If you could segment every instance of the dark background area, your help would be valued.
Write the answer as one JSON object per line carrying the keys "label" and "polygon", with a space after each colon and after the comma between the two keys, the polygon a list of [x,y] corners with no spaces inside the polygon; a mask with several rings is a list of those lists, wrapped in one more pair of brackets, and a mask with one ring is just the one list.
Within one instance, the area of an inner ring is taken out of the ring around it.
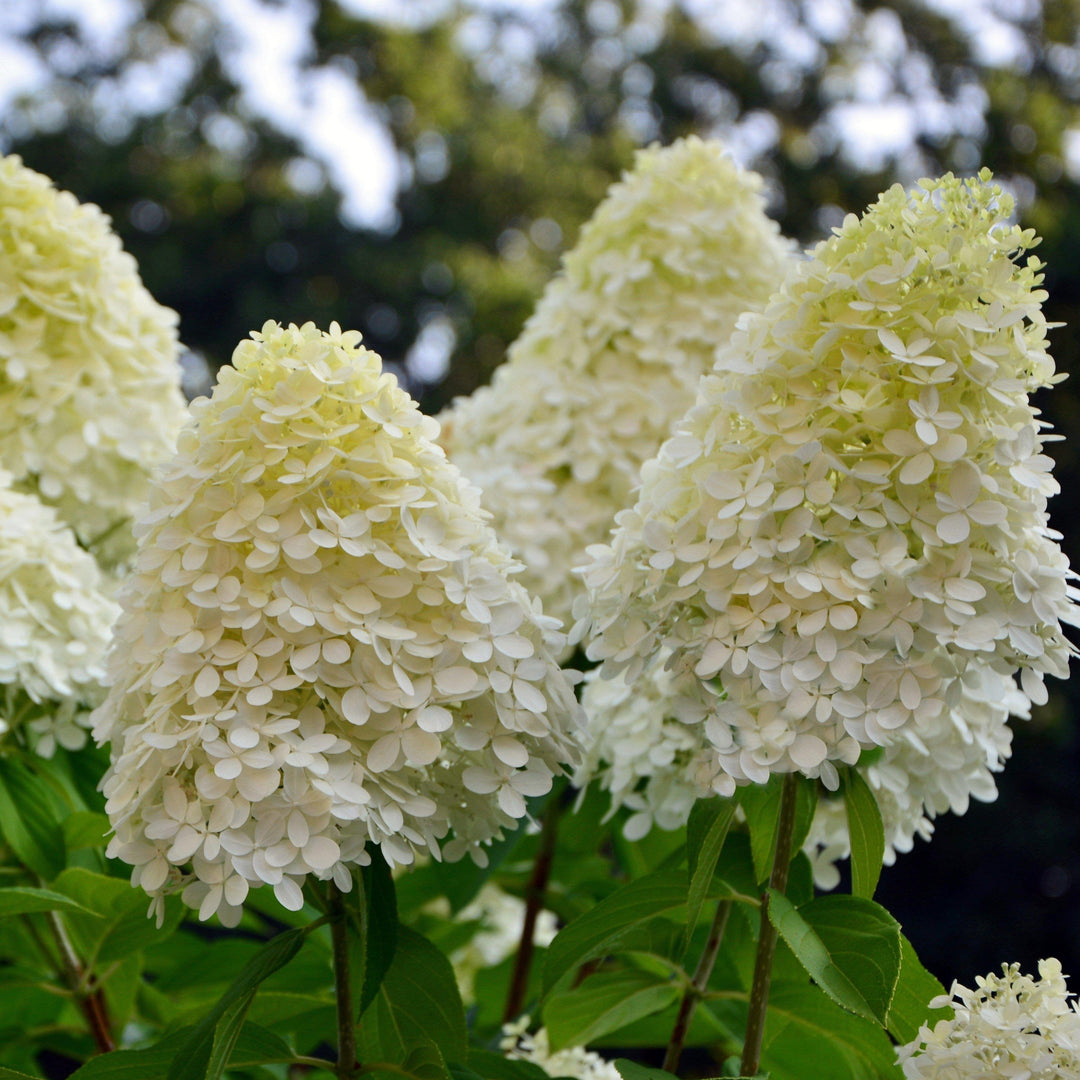
{"label": "dark background area", "polygon": [[[987,165],[1018,194],[1022,220],[1042,234],[1049,319],[1067,324],[1052,335],[1059,368],[1080,373],[1080,164],[1070,161],[1070,128],[1080,124],[1080,12],[1071,0],[970,6],[962,23],[917,0],[762,4],[758,32],[723,32],[727,4],[715,4],[710,27],[677,5],[650,21],[631,0],[572,2],[537,13],[464,7],[396,26],[362,19],[331,0],[299,5],[313,14],[307,67],[345,70],[360,86],[405,164],[393,228],[365,229],[342,222],[340,193],[329,184],[295,184],[297,160],[320,172],[297,140],[253,113],[226,59],[228,38],[208,5],[194,35],[190,0],[140,4],[120,48],[96,52],[79,23],[46,18],[32,4],[0,30],[46,65],[49,83],[8,109],[0,126],[5,149],[109,213],[154,296],[180,313],[182,340],[211,370],[227,360],[237,341],[269,318],[359,328],[431,412],[488,380],[577,231],[640,144],[694,132],[722,136],[768,180],[772,211],[788,235],[810,244],[894,181]],[[1054,954],[1080,980],[1080,761],[1077,689],[1065,684],[1029,723],[1017,724],[1013,759],[1001,777],[999,801],[938,820],[935,837],[885,870],[878,897],[900,919],[927,966],[948,984],[1017,961],[1033,972],[1038,958]],[[1080,413],[1073,379],[1039,402],[1066,442],[1050,444],[1063,490],[1051,510],[1074,566],[1080,562]],[[97,91],[168,46],[188,50],[191,78],[161,108],[104,119]],[[910,136],[882,152],[865,134],[906,106]],[[852,107],[863,110],[863,136],[844,125]],[[205,371],[197,359],[188,368],[189,386],[199,390]],[[989,48],[1003,33],[1013,52]]]}

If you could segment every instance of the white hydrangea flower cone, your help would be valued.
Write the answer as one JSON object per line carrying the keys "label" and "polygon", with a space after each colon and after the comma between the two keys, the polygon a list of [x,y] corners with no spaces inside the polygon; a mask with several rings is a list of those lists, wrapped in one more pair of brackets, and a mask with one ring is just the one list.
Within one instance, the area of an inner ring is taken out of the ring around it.
{"label": "white hydrangea flower cone", "polygon": [[1003,974],[976,978],[977,988],[973,990],[954,983],[950,995],[930,1001],[929,1008],[953,1007],[955,1018],[938,1021],[932,1029],[925,1024],[914,1041],[898,1048],[898,1057],[906,1080],[1073,1080],[1080,1075],[1080,1017],[1075,996],[1069,995],[1060,962],[1052,958],[1039,961],[1039,979],[1021,973],[1018,964],[1003,965]]}
{"label": "white hydrangea flower cone", "polygon": [[1057,381],[1046,343],[1038,260],[1021,258],[1035,236],[1007,223],[1013,202],[983,175],[980,179],[925,181],[912,192],[893,187],[860,220],[853,215],[794,272],[763,313],[745,315],[713,374],[702,380],[698,401],[644,472],[637,505],[621,514],[610,545],[595,545],[585,572],[593,603],[591,657],[630,683],[662,653],[704,709],[703,725],[719,770],[734,782],[765,782],[772,773],[797,771],[837,787],[837,763],[854,764],[862,751],[931,729],[962,702],[965,673],[974,665],[1006,678],[1020,670],[1025,695],[1044,702],[1043,674],[1065,677],[1072,652],[1060,624],[1077,620],[1070,569],[1047,522],[1046,498],[1058,489],[1041,446],[1046,436],[1027,395]]}
{"label": "white hydrangea flower cone", "polygon": [[574,753],[572,731],[579,717],[571,680],[552,659],[564,639],[509,574],[517,567],[485,521],[477,496],[433,441],[438,424],[424,415],[353,332],[267,325],[238,348],[211,398],[195,402],[175,459],[154,482],[148,514],[137,524],[139,551],[110,658],[111,695],[95,715],[97,738],[112,741],[112,765],[102,784],[115,834],[108,851],[134,865],[133,881],[155,897],[182,884],[188,904],[234,923],[249,888],[269,883],[284,906],[298,908],[306,874],[349,885],[349,864],[366,861],[365,844],[379,843],[390,864],[408,864],[416,852],[484,858],[482,845],[526,816],[525,796],[543,794]]}
{"label": "white hydrangea flower cone", "polygon": [[737,167],[718,143],[691,138],[637,152],[634,169],[610,190],[546,291],[491,385],[455,402],[443,415],[443,443],[452,461],[483,489],[483,503],[494,515],[496,532],[525,564],[524,584],[543,601],[546,612],[566,621],[583,586],[570,570],[582,561],[587,545],[604,539],[616,512],[628,505],[643,462],[653,456],[675,420],[690,406],[699,376],[711,368],[717,346],[727,341],[742,310],[763,305],[782,278],[792,250],[764,211],[760,177]]}
{"label": "white hydrangea flower cone", "polygon": [[71,193],[57,191],[48,178],[25,167],[17,156],[0,157],[0,464],[19,484],[55,506],[85,544],[109,533],[108,543],[98,553],[113,561],[131,549],[127,526],[146,497],[150,471],[174,452],[176,436],[187,414],[179,386],[177,315],[157,303],[142,285],[134,259],[124,251],[107,218],[94,204],[80,204]]}
{"label": "white hydrangea flower cone", "polygon": [[119,610],[109,596],[95,559],[78,545],[72,532],[59,521],[55,512],[32,495],[11,489],[9,475],[0,472],[0,734],[20,725],[27,730],[38,753],[50,757],[58,744],[76,750],[85,743],[90,709],[104,697],[104,656],[111,626]]}

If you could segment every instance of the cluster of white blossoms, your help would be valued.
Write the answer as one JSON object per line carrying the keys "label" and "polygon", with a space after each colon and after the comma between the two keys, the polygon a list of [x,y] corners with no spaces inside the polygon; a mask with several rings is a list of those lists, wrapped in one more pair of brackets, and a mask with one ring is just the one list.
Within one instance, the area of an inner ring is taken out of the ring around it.
{"label": "cluster of white blossoms", "polygon": [[637,152],[634,169],[610,190],[548,288],[490,385],[456,401],[443,415],[443,443],[452,461],[483,489],[483,505],[493,513],[496,531],[527,567],[522,580],[550,613],[565,621],[583,586],[570,570],[582,561],[587,545],[604,539],[616,512],[628,505],[643,462],[654,455],[673,423],[691,405],[698,378],[712,367],[716,347],[727,340],[741,311],[762,306],[781,281],[792,250],[764,211],[760,176],[740,169],[718,143],[690,138]]}
{"label": "cluster of white blossoms", "polygon": [[[694,673],[677,674],[654,661],[631,686],[622,679],[602,679],[597,668],[587,675],[582,701],[586,714],[585,757],[576,777],[581,786],[593,779],[610,794],[612,813],[622,805],[633,811],[623,827],[627,839],[640,839],[654,826],[670,831],[685,826],[695,799],[713,794],[715,752],[706,732],[707,707],[696,693]],[[882,815],[886,841],[885,862],[892,865],[898,852],[909,852],[917,835],[929,840],[935,817],[945,812],[966,813],[971,797],[987,803],[997,797],[994,776],[1011,753],[1010,715],[1028,716],[1028,701],[1009,677],[972,664],[961,679],[961,701],[947,710],[939,725],[920,734],[904,729],[890,745],[868,754],[856,767],[874,793]],[[818,887],[832,889],[840,882],[835,862],[850,856],[850,842],[843,799],[821,798],[804,847],[811,858]]]}
{"label": "cluster of white blossoms", "polygon": [[134,259],[124,251],[105,214],[93,204],[80,204],[71,193],[57,191],[48,178],[25,167],[17,156],[0,157],[0,466],[11,473],[16,483],[55,506],[85,544],[109,533],[101,553],[111,562],[131,548],[128,526],[147,494],[150,471],[172,454],[185,411],[179,387],[178,344],[175,313],[155,302],[140,280]]}
{"label": "cluster of white blossoms", "polygon": [[[464,1002],[470,1005],[475,999],[475,981],[478,971],[499,965],[516,951],[520,943],[526,908],[524,901],[508,893],[492,882],[486,882],[472,901],[454,917],[457,922],[478,922],[479,926],[470,941],[451,953],[450,959]],[[541,910],[537,915],[533,938],[536,947],[547,947],[557,934],[557,918],[551,911]]]}
{"label": "cluster of white blossoms", "polygon": [[[873,793],[880,809],[885,833],[884,863],[892,866],[898,853],[910,852],[916,836],[929,841],[933,832],[933,818],[947,812],[966,814],[971,799],[989,803],[998,797],[994,774],[1002,769],[1011,752],[1010,716],[1029,718],[1029,702],[1011,677],[995,672],[985,665],[970,665],[962,676],[960,700],[945,711],[939,724],[921,731],[911,728],[902,730],[895,741],[856,766]],[[810,856],[819,888],[834,889],[840,880],[835,861],[850,856],[850,841],[843,799],[823,798],[819,802],[804,848]]]}
{"label": "cluster of white blossoms", "polygon": [[175,459],[154,480],[148,513],[136,525],[139,548],[110,657],[110,695],[95,715],[95,736],[112,742],[112,764],[102,784],[115,833],[108,851],[134,865],[132,880],[155,898],[176,887],[201,916],[236,922],[249,887],[266,883],[285,907],[299,908],[306,874],[349,887],[349,864],[366,862],[365,844],[378,843],[390,864],[409,864],[416,852],[484,860],[482,845],[527,816],[525,797],[546,793],[562,763],[572,763],[579,712],[571,677],[554,660],[564,637],[509,574],[518,566],[496,540],[471,488],[433,440],[438,430],[352,332],[267,325],[238,347],[211,399],[195,401]]}
{"label": "cluster of white blossoms", "polygon": [[915,1040],[897,1050],[906,1080],[1075,1080],[1080,1074],[1080,1018],[1075,997],[1069,995],[1060,962],[1052,958],[1039,961],[1039,980],[1020,973],[1019,964],[1003,965],[1003,974],[977,978],[975,991],[954,983],[951,994],[930,1001],[930,1008],[953,1007],[955,1018],[936,1022],[932,1030],[924,1024]]}
{"label": "cluster of white blossoms", "polygon": [[615,1065],[594,1052],[579,1046],[568,1046],[554,1052],[550,1050],[547,1028],[541,1028],[531,1035],[527,1030],[532,1018],[526,1015],[515,1022],[503,1026],[503,1036],[499,1044],[508,1059],[527,1061],[544,1070],[549,1076],[577,1080],[622,1080]]}
{"label": "cluster of white blossoms", "polygon": [[594,626],[588,655],[631,685],[650,663],[667,663],[685,694],[700,704],[711,763],[705,786],[717,794],[791,770],[838,785],[837,763],[854,765],[864,748],[934,744],[963,711],[965,694],[980,678],[1005,679],[1019,670],[1026,698],[1045,701],[1044,673],[1065,676],[1072,649],[1060,626],[1077,618],[1071,572],[1047,522],[1046,499],[1058,489],[1041,446],[1047,437],[1027,395],[1058,380],[1047,348],[1038,259],[1022,258],[1035,236],[1008,223],[1013,202],[983,174],[978,179],[925,181],[909,193],[894,186],[860,219],[852,215],[793,272],[763,313],[744,316],[712,375],[703,378],[697,402],[644,471],[637,504],[619,515],[610,545],[594,545],[584,572],[593,606],[582,613]]}
{"label": "cluster of white blossoms", "polygon": [[56,513],[32,495],[11,489],[10,477],[0,471],[0,733],[19,727],[29,731],[38,752],[50,757],[57,743],[74,750],[85,742],[88,712],[103,697],[104,652],[118,608],[108,595],[95,559],[78,545],[72,532],[58,520]]}

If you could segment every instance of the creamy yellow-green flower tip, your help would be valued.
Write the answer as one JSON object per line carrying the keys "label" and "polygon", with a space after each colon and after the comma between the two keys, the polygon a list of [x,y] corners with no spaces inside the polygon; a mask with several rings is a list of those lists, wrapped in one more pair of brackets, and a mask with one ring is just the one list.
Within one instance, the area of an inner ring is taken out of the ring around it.
{"label": "creamy yellow-green flower tip", "polygon": [[792,250],[764,211],[761,177],[740,169],[717,143],[689,137],[668,147],[638,151],[634,168],[606,195],[489,386],[455,402],[443,416],[443,443],[453,461],[483,489],[484,506],[494,514],[496,531],[526,566],[523,581],[550,613],[566,621],[583,584],[570,571],[582,561],[587,545],[605,539],[615,513],[628,505],[643,462],[654,455],[675,420],[690,406],[698,378],[711,368],[716,349],[727,341],[741,312],[762,305],[781,281]]}
{"label": "creamy yellow-green flower tip", "polygon": [[25,167],[17,156],[0,157],[0,466],[12,474],[16,484],[54,505],[86,545],[108,533],[97,553],[112,563],[131,550],[129,524],[146,495],[150,471],[173,452],[175,437],[186,415],[179,385],[177,315],[154,301],[140,280],[134,259],[124,251],[107,218],[94,204],[80,204],[70,193],[57,191],[49,179]]}
{"label": "creamy yellow-green flower tip", "polygon": [[933,741],[963,697],[967,672],[989,670],[1007,678],[1019,670],[1024,694],[1033,701],[1045,701],[1044,673],[1065,677],[1072,649],[1060,625],[1077,620],[1070,570],[1047,520],[1046,498],[1058,489],[1041,446],[1047,437],[1027,395],[1058,380],[1046,346],[1039,261],[1023,256],[1036,238],[1008,221],[1012,201],[986,180],[946,177],[907,192],[894,186],[861,219],[851,216],[794,271],[763,313],[745,316],[713,373],[702,380],[697,403],[644,470],[637,505],[621,514],[610,545],[594,545],[585,574],[593,600],[591,656],[631,683],[658,656],[689,680],[712,749],[715,791],[795,770],[837,786],[837,763],[854,764],[863,748]]}
{"label": "creamy yellow-green flower tip", "polygon": [[110,598],[94,558],[79,546],[70,530],[59,521],[54,510],[42,504],[35,496],[11,489],[9,476],[0,472],[0,733],[18,728],[43,756],[50,756],[58,744],[76,750],[85,743],[90,709],[104,697],[104,655],[110,629],[119,609]]}
{"label": "creamy yellow-green flower tip", "polygon": [[905,1080],[1073,1080],[1080,1075],[1080,1016],[1075,996],[1069,994],[1060,962],[1051,958],[1039,961],[1039,979],[1021,973],[1019,964],[1002,965],[1002,974],[976,978],[977,990],[954,983],[950,994],[930,1001],[929,1008],[952,1007],[955,1017],[938,1021],[932,1028],[924,1024],[915,1040],[896,1049]]}
{"label": "creamy yellow-green flower tip", "polygon": [[352,332],[269,324],[238,347],[211,398],[196,400],[176,458],[155,477],[147,513],[135,526],[139,549],[110,656],[111,695],[95,715],[95,736],[112,742],[112,765],[102,784],[115,834],[108,851],[134,865],[133,881],[155,898],[177,887],[202,916],[236,922],[248,888],[268,883],[284,906],[298,909],[306,874],[350,885],[350,865],[367,861],[366,843],[377,843],[391,864],[409,864],[417,852],[484,861],[483,845],[526,816],[525,796],[545,794],[563,763],[571,763],[578,712],[571,680],[552,658],[564,642],[556,626],[508,575],[517,568],[479,509],[479,498],[433,440],[438,430]]}

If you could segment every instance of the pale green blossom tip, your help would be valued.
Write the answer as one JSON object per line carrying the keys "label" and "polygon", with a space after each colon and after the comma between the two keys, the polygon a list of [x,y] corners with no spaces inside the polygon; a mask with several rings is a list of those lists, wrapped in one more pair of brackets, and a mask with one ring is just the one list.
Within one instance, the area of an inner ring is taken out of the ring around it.
{"label": "pale green blossom tip", "polygon": [[578,710],[570,676],[552,659],[563,638],[509,574],[517,568],[486,522],[476,494],[433,441],[438,424],[424,415],[354,332],[268,324],[237,349],[211,397],[195,402],[175,459],[155,477],[148,510],[135,528],[139,548],[110,660],[111,695],[95,715],[95,735],[112,741],[112,765],[102,785],[115,832],[109,851],[134,865],[133,881],[156,898],[177,887],[201,915],[236,922],[248,889],[268,883],[284,906],[298,908],[306,874],[350,884],[350,864],[365,862],[367,842],[378,843],[391,864],[409,864],[417,853],[485,859],[483,845],[527,816],[526,797],[546,793],[563,763],[572,763]]}
{"label": "pale green blossom tip", "polygon": [[[892,187],[861,219],[852,215],[793,272],[762,313],[745,315],[691,408],[655,458],[645,464],[636,505],[621,514],[609,545],[593,545],[584,573],[593,606],[581,612],[595,634],[588,654],[631,684],[650,663],[663,662],[688,684],[702,708],[718,791],[731,782],[764,782],[775,772],[798,771],[836,787],[838,766],[855,764],[864,748],[933,743],[980,670],[1007,678],[1019,671],[1025,698],[1045,702],[1044,674],[1064,677],[1073,651],[1061,627],[1077,620],[1072,575],[1046,515],[1047,498],[1058,490],[1043,448],[1046,427],[1028,401],[1030,393],[1058,381],[1047,345],[1039,261],[1023,257],[1036,238],[1010,222],[1011,200],[989,181],[949,177],[908,190]],[[1027,702],[1004,694],[1022,713]]]}
{"label": "pale green blossom tip", "polygon": [[483,489],[484,506],[493,513],[496,531],[525,565],[523,580],[549,613],[568,621],[573,601],[584,589],[571,570],[583,560],[586,547],[605,538],[617,511],[628,505],[642,463],[655,453],[670,427],[691,403],[698,378],[712,366],[716,349],[727,341],[742,311],[761,306],[782,280],[792,249],[765,212],[761,177],[740,169],[717,142],[690,138],[639,151],[633,168],[608,193],[548,288],[490,385],[459,401],[443,414],[443,441],[452,460]]}
{"label": "pale green blossom tip", "polygon": [[141,282],[134,259],[124,251],[106,216],[93,204],[80,204],[71,193],[57,191],[49,179],[25,167],[17,156],[0,157],[0,466],[11,473],[16,483],[54,505],[85,544],[110,534],[100,553],[113,562],[132,547],[126,528],[146,494],[150,471],[170,455],[185,412],[179,385],[177,316],[154,301]]}

